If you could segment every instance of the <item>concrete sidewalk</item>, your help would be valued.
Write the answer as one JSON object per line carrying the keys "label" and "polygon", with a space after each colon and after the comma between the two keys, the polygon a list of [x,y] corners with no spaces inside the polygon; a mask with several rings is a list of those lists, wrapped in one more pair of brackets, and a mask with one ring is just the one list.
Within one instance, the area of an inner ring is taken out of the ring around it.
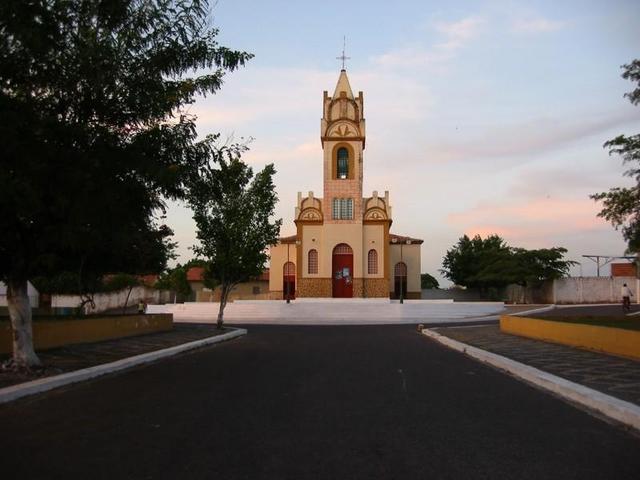
{"label": "concrete sidewalk", "polygon": [[433,328],[439,334],[466,344],[491,352],[532,367],[634,404],[640,405],[640,362],[632,360],[556,344],[539,341],[502,333],[497,325],[448,328]]}

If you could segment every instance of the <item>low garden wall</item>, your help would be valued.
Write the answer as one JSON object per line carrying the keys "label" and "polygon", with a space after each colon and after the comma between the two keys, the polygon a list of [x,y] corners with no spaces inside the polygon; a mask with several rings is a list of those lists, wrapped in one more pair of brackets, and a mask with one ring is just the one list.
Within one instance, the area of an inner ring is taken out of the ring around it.
{"label": "low garden wall", "polygon": [[[33,321],[33,328],[34,342],[36,350],[41,350],[74,344],[95,342],[156,332],[169,331],[173,329],[173,314],[146,314],[144,315],[100,316],[64,320],[52,319],[42,319]],[[9,321],[1,321],[0,326],[0,354],[8,354],[12,352],[12,329]]]}
{"label": "low garden wall", "polygon": [[515,316],[503,315],[500,319],[500,328],[503,332],[520,336],[588,349],[636,359],[640,359],[640,331],[574,323],[562,322]]}

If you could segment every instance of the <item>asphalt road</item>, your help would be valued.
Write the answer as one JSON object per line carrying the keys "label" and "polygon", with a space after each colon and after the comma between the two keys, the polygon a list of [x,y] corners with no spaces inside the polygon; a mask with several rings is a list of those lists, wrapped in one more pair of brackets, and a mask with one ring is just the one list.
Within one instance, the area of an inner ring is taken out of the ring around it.
{"label": "asphalt road", "polygon": [[248,337],[10,405],[0,406],[0,466],[3,478],[36,479],[370,479],[640,479],[640,438],[501,373],[436,344],[416,333],[413,326],[351,326],[329,327],[251,326]]}

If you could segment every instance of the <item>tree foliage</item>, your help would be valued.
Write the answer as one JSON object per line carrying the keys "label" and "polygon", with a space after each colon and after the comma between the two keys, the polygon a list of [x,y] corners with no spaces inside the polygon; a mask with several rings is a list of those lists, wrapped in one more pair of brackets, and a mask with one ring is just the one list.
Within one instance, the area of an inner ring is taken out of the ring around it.
{"label": "tree foliage", "polygon": [[575,262],[563,259],[567,249],[559,247],[548,249],[542,249],[530,250],[508,246],[504,240],[497,235],[490,235],[484,239],[477,235],[471,239],[465,235],[459,239],[458,243],[448,250],[443,260],[442,274],[457,285],[483,290],[501,288],[510,284],[529,285],[534,285],[546,280],[560,278],[567,275],[570,268]]}
{"label": "tree foliage", "polygon": [[427,273],[423,273],[422,275],[421,273],[421,289],[438,289],[439,287],[439,283],[436,278],[431,275]]}
{"label": "tree foliage", "polygon": [[205,282],[211,287],[221,286],[221,295],[218,326],[222,328],[224,309],[231,289],[237,284],[261,275],[268,259],[267,248],[277,242],[282,221],[272,219],[277,199],[273,183],[274,167],[271,163],[254,176],[252,169],[241,160],[241,154],[247,149],[243,145],[221,145],[214,153],[208,165],[204,166],[190,182],[189,203],[194,212],[199,244],[193,247],[195,253],[206,261],[205,270]]}
{"label": "tree foliage", "polygon": [[[627,253],[640,253],[640,134],[630,136],[620,135],[605,143],[604,147],[609,149],[609,154],[621,155],[624,164],[630,166],[623,175],[633,179],[636,184],[631,187],[615,187],[606,192],[591,195],[590,198],[602,202],[603,207],[598,216],[607,220],[617,229],[621,229],[623,236],[627,243]],[[638,105],[640,101],[640,60],[636,59],[629,64],[621,66],[624,70],[622,77],[636,83],[638,87],[625,95],[633,105]]]}
{"label": "tree foliage", "polygon": [[179,263],[173,268],[168,269],[161,274],[154,286],[156,289],[169,290],[174,292],[179,297],[183,299],[189,298],[192,293],[192,289],[188,279],[187,271],[192,267],[205,267],[205,262],[200,259],[193,259],[182,265]]}
{"label": "tree foliage", "polygon": [[[224,73],[243,65],[252,55],[218,45],[215,39],[218,31],[211,26],[207,0],[7,0],[0,3],[0,140],[3,145],[0,176],[0,278],[23,299],[27,279],[63,271],[76,272],[83,283],[90,283],[106,272],[149,273],[161,271],[172,254],[171,229],[161,224],[166,198],[184,198],[186,177],[210,157],[212,137],[197,141],[194,117],[182,114],[182,107],[195,101],[196,96],[216,92],[221,86]],[[16,331],[30,324],[30,315],[21,313],[22,318],[12,317]],[[17,356],[16,362],[36,363],[34,354],[28,359]]]}

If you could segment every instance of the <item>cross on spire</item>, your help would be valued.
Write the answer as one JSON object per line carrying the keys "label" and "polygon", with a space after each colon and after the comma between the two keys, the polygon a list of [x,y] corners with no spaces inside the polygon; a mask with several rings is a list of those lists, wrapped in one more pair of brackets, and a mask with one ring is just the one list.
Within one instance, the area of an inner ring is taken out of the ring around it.
{"label": "cross on spire", "polygon": [[350,57],[345,56],[346,40],[346,36],[344,36],[343,39],[343,46],[342,55],[338,57],[335,58],[342,61],[342,70],[345,70],[345,60],[349,60],[352,58]]}

